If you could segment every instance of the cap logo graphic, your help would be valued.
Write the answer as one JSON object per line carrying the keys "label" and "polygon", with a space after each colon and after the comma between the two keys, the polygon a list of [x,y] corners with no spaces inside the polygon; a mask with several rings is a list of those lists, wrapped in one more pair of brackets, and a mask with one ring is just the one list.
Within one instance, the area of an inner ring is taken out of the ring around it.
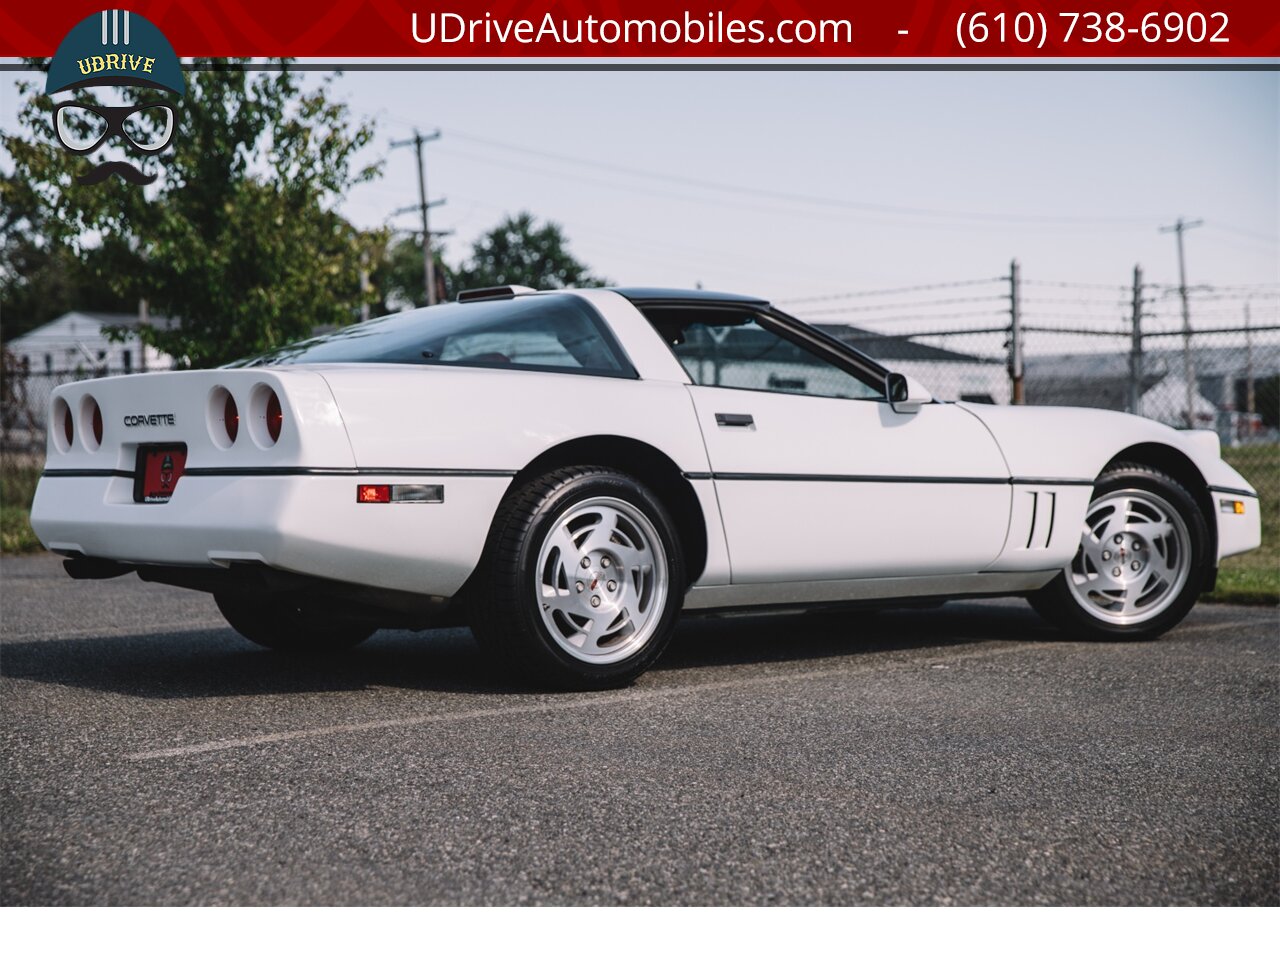
{"label": "cap logo graphic", "polygon": [[[61,145],[74,156],[93,154],[110,141],[130,152],[157,155],[170,145],[176,126],[176,106],[162,95],[166,92],[181,96],[186,90],[180,61],[159,29],[144,17],[126,10],[107,10],[83,19],[63,39],[50,64],[45,87],[47,95],[92,87],[143,88],[136,103],[123,106],[104,106],[93,101],[70,99],[54,105],[52,126]],[[100,183],[114,175],[138,185],[150,184],[157,176],[121,159],[101,163],[76,178],[82,186]]]}

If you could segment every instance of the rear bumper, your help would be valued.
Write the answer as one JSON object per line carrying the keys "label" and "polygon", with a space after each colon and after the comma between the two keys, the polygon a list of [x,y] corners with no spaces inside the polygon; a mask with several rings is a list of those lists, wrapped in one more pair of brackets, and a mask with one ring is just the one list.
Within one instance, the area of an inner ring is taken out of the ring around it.
{"label": "rear bumper", "polygon": [[[492,517],[511,480],[507,477],[360,476],[184,476],[168,504],[133,503],[132,478],[120,476],[46,476],[39,482],[30,519],[38,538],[51,550],[138,565],[217,568],[241,561],[314,577],[438,597],[452,597],[471,574],[481,555]],[[356,504],[356,483],[436,483],[445,487],[443,503]]]}

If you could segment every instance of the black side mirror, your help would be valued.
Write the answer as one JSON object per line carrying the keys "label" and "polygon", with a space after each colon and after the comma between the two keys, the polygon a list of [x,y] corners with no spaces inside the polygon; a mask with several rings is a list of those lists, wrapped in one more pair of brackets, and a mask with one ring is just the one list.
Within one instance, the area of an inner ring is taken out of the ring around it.
{"label": "black side mirror", "polygon": [[904,402],[909,398],[909,386],[905,374],[890,372],[886,377],[886,399],[892,404]]}
{"label": "black side mirror", "polygon": [[910,414],[916,412],[925,404],[931,402],[932,397],[928,390],[903,373],[891,373],[886,374],[885,383],[885,395],[894,412]]}

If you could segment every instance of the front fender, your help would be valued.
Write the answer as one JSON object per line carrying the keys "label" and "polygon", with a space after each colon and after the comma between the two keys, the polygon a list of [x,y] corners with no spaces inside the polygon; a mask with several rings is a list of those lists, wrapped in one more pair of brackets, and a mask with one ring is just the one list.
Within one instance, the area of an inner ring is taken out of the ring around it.
{"label": "front fender", "polygon": [[1003,452],[1013,477],[1050,477],[1081,480],[1096,478],[1111,460],[1126,449],[1143,444],[1157,444],[1180,452],[1194,465],[1210,488],[1225,487],[1255,493],[1241,475],[1221,459],[1218,438],[1212,431],[1174,429],[1155,421],[1116,411],[1068,407],[1006,406],[960,403],[988,427]]}

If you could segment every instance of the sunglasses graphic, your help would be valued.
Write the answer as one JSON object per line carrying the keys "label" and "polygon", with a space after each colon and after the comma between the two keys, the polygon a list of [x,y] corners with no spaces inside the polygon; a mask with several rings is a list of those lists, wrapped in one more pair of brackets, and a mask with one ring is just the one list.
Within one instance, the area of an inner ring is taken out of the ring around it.
{"label": "sunglasses graphic", "polygon": [[160,152],[168,146],[173,136],[175,111],[172,105],[164,101],[154,101],[130,106],[111,107],[68,102],[56,105],[54,111],[54,125],[58,141],[72,154],[81,155],[93,152],[111,135],[123,135],[139,151],[150,154]]}

